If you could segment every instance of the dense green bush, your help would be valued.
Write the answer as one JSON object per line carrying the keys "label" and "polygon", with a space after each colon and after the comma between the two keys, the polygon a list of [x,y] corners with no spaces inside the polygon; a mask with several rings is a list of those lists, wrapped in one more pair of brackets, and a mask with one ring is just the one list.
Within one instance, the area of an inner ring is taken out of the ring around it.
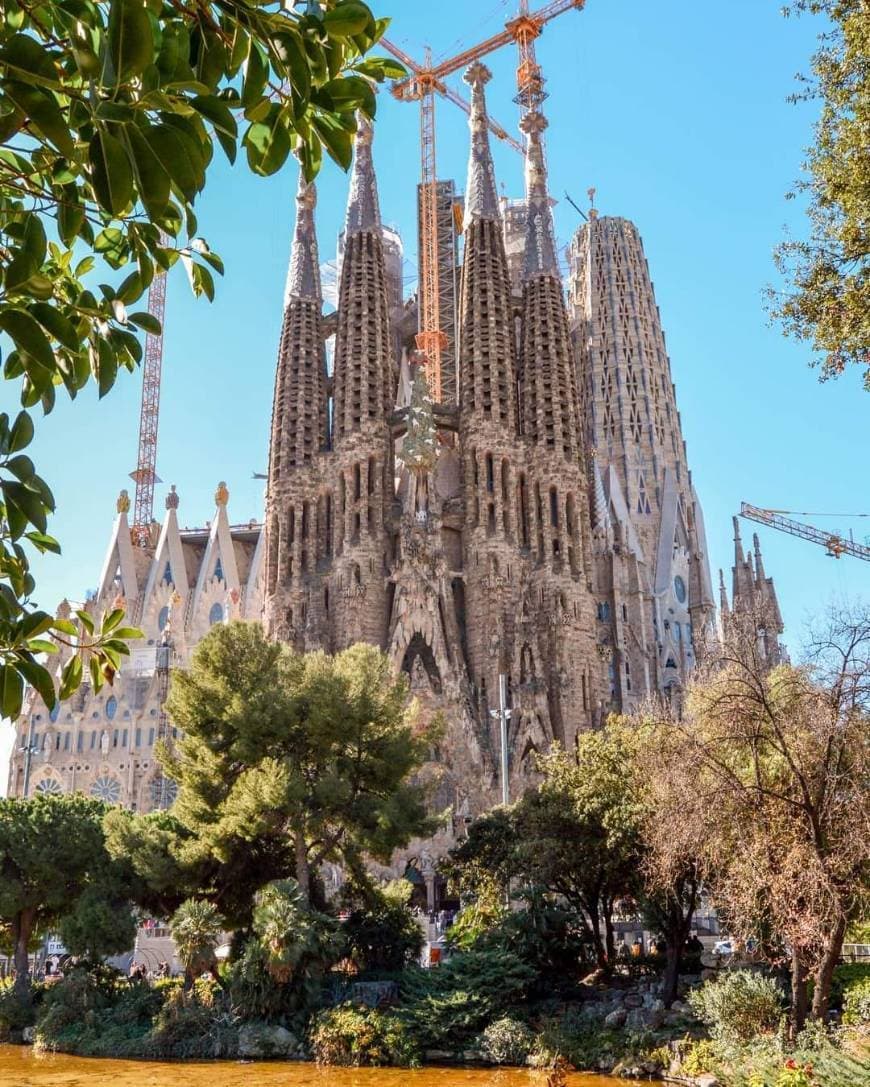
{"label": "dense green bush", "polygon": [[471,950],[457,954],[440,967],[432,970],[408,969],[402,978],[403,1015],[423,1048],[450,1046],[454,1048],[514,1005],[522,1002],[535,979],[535,970],[504,949]]}
{"label": "dense green bush", "polygon": [[541,1024],[533,1052],[538,1064],[553,1065],[561,1059],[576,1068],[587,1070],[609,1069],[626,1056],[628,1040],[624,1032],[605,1029],[581,1018],[577,1009],[570,1009],[565,1014],[544,1020]]}
{"label": "dense green bush", "polygon": [[514,1065],[521,1065],[525,1063],[535,1044],[535,1034],[527,1025],[511,1017],[504,1017],[490,1023],[483,1032],[481,1043],[482,1055],[495,1064]]}
{"label": "dense green bush", "polygon": [[37,1012],[34,999],[36,994],[32,991],[25,996],[15,992],[11,979],[5,979],[0,982],[0,1042],[8,1040],[11,1033],[19,1031],[35,1023]]}
{"label": "dense green bush", "polygon": [[407,906],[412,887],[408,881],[400,880],[389,884],[383,888],[367,888],[353,897],[351,912],[342,926],[347,954],[361,973],[395,973],[420,960],[424,940],[422,927]]}
{"label": "dense green bush", "polygon": [[205,1058],[234,1057],[237,1052],[238,1040],[237,1021],[220,991],[213,984],[197,982],[193,989],[186,992],[177,988],[170,991],[154,1022],[144,1055],[163,1058]]}
{"label": "dense green bush", "polygon": [[722,976],[707,982],[689,995],[689,1003],[696,1015],[707,1025],[713,1038],[723,1043],[740,1045],[777,1030],[783,1014],[782,993],[773,980],[758,973],[743,970],[725,972]]}
{"label": "dense green bush", "polygon": [[313,1021],[309,1035],[312,1054],[318,1063],[328,1065],[359,1066],[413,1066],[419,1064],[419,1051],[408,1027],[396,1014],[346,1004],[320,1012]]}

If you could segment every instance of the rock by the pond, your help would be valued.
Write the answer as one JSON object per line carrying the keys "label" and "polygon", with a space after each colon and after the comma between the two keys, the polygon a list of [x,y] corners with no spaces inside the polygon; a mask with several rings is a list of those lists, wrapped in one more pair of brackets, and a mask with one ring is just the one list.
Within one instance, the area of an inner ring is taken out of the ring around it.
{"label": "rock by the pond", "polygon": [[628,1014],[625,1008],[619,1007],[607,1014],[604,1020],[604,1026],[611,1029],[618,1029],[625,1025]]}
{"label": "rock by the pond", "polygon": [[22,1042],[25,1044],[34,1044],[36,1027],[31,1025],[23,1028],[22,1033]]}
{"label": "rock by the pond", "polygon": [[242,1026],[239,1031],[238,1052],[240,1057],[259,1059],[274,1057],[289,1057],[295,1055],[299,1048],[299,1040],[284,1027],[257,1023],[250,1023]]}

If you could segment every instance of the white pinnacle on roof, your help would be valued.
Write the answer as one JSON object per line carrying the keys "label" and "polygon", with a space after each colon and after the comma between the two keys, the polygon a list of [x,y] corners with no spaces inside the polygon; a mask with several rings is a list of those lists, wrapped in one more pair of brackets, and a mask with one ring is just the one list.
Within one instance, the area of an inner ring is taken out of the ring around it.
{"label": "white pinnacle on roof", "polygon": [[320,302],[322,297],[319,267],[319,260],[314,218],[317,197],[314,183],[307,183],[300,169],[298,189],[296,199],[297,212],[285,293],[285,307],[292,301],[307,300]]}
{"label": "white pinnacle on roof", "polygon": [[527,279],[540,275],[552,275],[558,277],[559,271],[553,222],[549,198],[542,135],[548,123],[545,117],[536,110],[525,115],[520,123],[520,127],[527,137],[526,162],[526,189],[527,213],[526,239],[523,278]]}
{"label": "white pinnacle on roof", "polygon": [[359,114],[355,144],[355,155],[350,187],[345,226],[347,236],[358,233],[372,231],[379,231],[381,223],[376,176],[374,171],[372,155],[373,129],[371,122]]}
{"label": "white pinnacle on roof", "polygon": [[489,132],[484,87],[491,78],[491,71],[480,62],[475,62],[467,70],[463,78],[471,87],[471,109],[469,123],[471,134],[471,143],[465,199],[465,210],[464,225],[466,229],[473,220],[498,220],[500,216],[500,207],[489,141]]}

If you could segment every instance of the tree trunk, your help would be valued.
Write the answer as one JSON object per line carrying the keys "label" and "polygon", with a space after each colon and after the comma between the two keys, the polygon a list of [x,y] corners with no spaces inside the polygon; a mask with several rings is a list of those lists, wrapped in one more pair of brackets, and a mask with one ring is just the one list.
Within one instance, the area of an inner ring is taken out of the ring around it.
{"label": "tree trunk", "polygon": [[612,966],[615,961],[615,940],[612,916],[613,910],[613,903],[609,901],[605,903],[603,910],[603,916],[605,931],[605,945],[608,964]]}
{"label": "tree trunk", "polygon": [[827,1016],[834,970],[841,956],[846,929],[846,919],[842,916],[831,934],[825,954],[816,973],[812,1009],[813,1017],[825,1021]]}
{"label": "tree trunk", "polygon": [[662,1000],[667,1008],[678,998],[679,973],[681,958],[681,946],[677,945],[672,939],[666,939],[666,964],[663,979],[663,985]]}
{"label": "tree trunk", "polygon": [[792,950],[791,977],[791,995],[792,999],[791,1016],[791,1033],[794,1038],[804,1027],[807,1015],[808,1005],[808,970],[801,957],[799,950],[796,948]]}
{"label": "tree trunk", "polygon": [[597,900],[587,904],[586,910],[588,914],[597,968],[604,971],[609,969],[607,953],[604,941],[602,940],[600,924],[601,922],[600,905]]}
{"label": "tree trunk", "polygon": [[307,845],[304,834],[300,832],[296,835],[295,842],[296,880],[306,903],[310,902],[310,871]]}
{"label": "tree trunk", "polygon": [[13,922],[12,929],[14,944],[13,962],[16,974],[14,988],[17,995],[26,997],[29,993],[30,983],[28,946],[33,931],[34,915],[33,910],[23,910],[18,914]]}

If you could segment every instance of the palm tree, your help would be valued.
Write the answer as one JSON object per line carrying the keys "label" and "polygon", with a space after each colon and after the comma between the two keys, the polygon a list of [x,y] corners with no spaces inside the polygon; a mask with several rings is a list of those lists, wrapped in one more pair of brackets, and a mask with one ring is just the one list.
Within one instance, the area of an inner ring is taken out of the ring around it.
{"label": "palm tree", "polygon": [[207,971],[216,976],[216,961],[215,952],[223,927],[224,922],[215,905],[205,900],[189,899],[183,902],[170,919],[169,925],[179,958],[185,969],[185,988],[192,986],[194,978]]}

